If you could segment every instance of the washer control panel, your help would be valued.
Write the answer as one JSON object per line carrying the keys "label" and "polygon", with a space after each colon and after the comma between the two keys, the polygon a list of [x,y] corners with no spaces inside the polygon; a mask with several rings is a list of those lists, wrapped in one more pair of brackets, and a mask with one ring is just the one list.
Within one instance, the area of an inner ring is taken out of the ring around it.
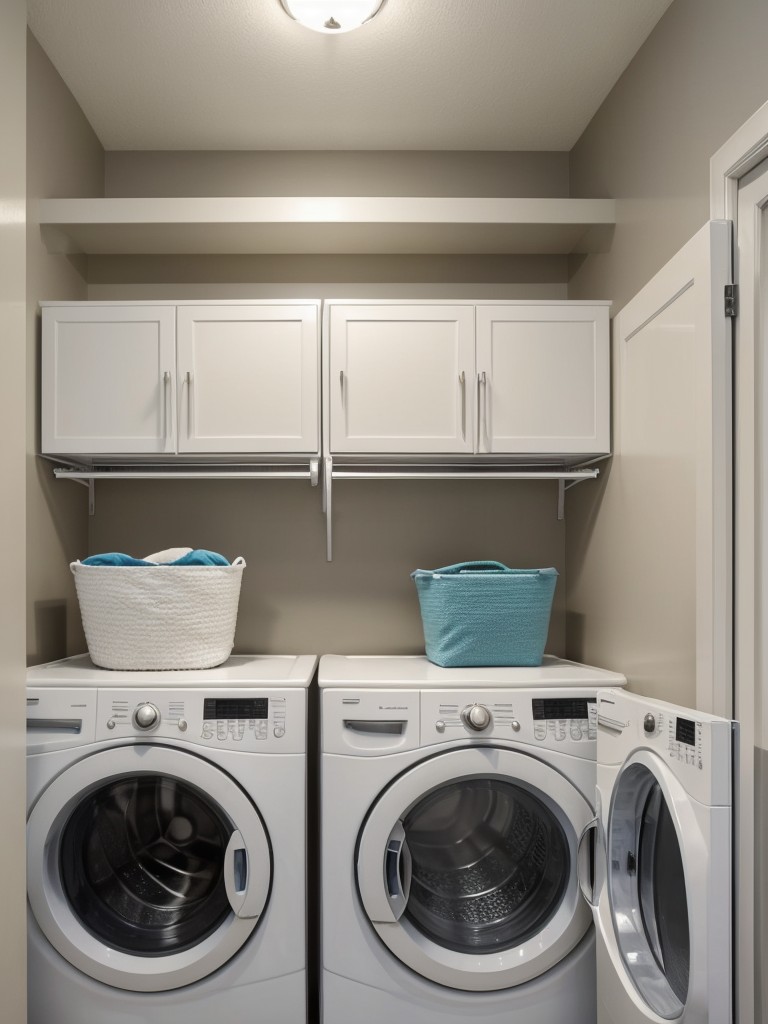
{"label": "washer control panel", "polygon": [[466,738],[488,738],[513,740],[539,746],[568,750],[586,756],[592,756],[597,735],[596,690],[548,689],[545,696],[535,690],[460,691],[456,690],[421,691],[422,744]]}
{"label": "washer control panel", "polygon": [[97,739],[134,737],[173,738],[212,747],[292,753],[304,750],[304,726],[306,691],[298,689],[263,691],[214,690],[208,689],[180,692],[176,690],[142,692],[139,688],[132,690],[98,690]]}

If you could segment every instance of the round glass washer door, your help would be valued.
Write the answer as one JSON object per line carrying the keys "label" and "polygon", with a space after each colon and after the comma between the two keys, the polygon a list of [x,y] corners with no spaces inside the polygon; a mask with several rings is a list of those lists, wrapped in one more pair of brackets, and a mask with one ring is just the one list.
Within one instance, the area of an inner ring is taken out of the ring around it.
{"label": "round glass washer door", "polygon": [[666,782],[650,758],[638,757],[623,768],[615,784],[608,821],[607,884],[614,934],[625,969],[640,996],[659,1017],[670,1020],[679,1018],[683,1012],[688,994],[691,959],[691,936],[686,878],[680,827]]}
{"label": "round glass washer door", "polygon": [[417,765],[395,780],[374,804],[360,834],[357,858],[357,881],[364,909],[381,939],[402,962],[426,978],[446,986],[469,991],[497,990],[520,984],[545,972],[571,951],[588,929],[591,916],[578,892],[575,867],[577,838],[592,816],[590,806],[572,784],[554,768],[524,753],[478,746],[439,754]]}
{"label": "round glass washer door", "polygon": [[193,983],[218,968],[242,946],[256,926],[268,898],[271,876],[271,856],[267,835],[257,810],[235,781],[208,761],[188,753],[161,746],[131,745],[100,751],[71,766],[49,784],[33,807],[28,820],[28,895],[33,914],[48,941],[74,966],[90,976],[115,987],[138,991],[162,991]]}

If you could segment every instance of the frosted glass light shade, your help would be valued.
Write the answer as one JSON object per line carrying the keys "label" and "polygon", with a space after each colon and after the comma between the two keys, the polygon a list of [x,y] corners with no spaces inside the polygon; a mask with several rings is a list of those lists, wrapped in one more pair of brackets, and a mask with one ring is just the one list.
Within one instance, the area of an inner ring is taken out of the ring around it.
{"label": "frosted glass light shade", "polygon": [[339,33],[358,28],[373,17],[383,5],[386,0],[281,0],[282,5],[290,16],[305,26],[317,31],[328,33]]}

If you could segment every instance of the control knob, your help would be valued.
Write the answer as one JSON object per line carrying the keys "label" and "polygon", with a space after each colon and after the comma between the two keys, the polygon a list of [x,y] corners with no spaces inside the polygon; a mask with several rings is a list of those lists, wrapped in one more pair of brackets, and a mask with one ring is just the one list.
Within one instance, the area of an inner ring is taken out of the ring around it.
{"label": "control knob", "polygon": [[484,705],[478,704],[474,704],[466,707],[461,713],[461,718],[465,725],[474,731],[482,731],[490,726],[492,719],[491,713]]}
{"label": "control knob", "polygon": [[643,724],[644,730],[646,734],[650,734],[654,733],[656,726],[656,721],[654,715],[648,712],[644,717]]}
{"label": "control knob", "polygon": [[139,729],[146,731],[156,726],[160,720],[160,712],[156,706],[148,702],[137,706],[133,714],[133,721],[135,726]]}

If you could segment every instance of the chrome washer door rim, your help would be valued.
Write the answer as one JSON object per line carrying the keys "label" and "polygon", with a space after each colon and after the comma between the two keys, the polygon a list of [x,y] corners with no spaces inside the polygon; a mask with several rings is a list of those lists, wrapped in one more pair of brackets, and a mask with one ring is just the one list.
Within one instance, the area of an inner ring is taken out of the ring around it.
{"label": "chrome washer door rim", "polygon": [[[536,978],[560,962],[575,947],[591,926],[591,913],[579,891],[576,875],[576,845],[582,830],[593,817],[592,809],[574,785],[554,767],[526,753],[491,746],[478,746],[441,753],[413,766],[381,793],[372,806],[359,837],[356,866],[359,893],[366,915],[382,941],[401,962],[425,978],[447,987],[465,991],[494,991],[510,988]],[[491,953],[472,954],[447,948],[425,937],[406,917],[397,918],[391,907],[387,889],[385,860],[388,841],[394,827],[416,803],[433,790],[448,783],[470,778],[492,778],[521,785],[535,793],[559,819],[569,841],[571,868],[559,906],[542,930],[518,947]]]}
{"label": "chrome washer door rim", "polygon": [[[45,938],[71,965],[96,980],[128,991],[166,991],[196,982],[227,962],[243,945],[257,925],[269,896],[272,868],[269,841],[258,811],[237,783],[216,766],[194,754],[161,745],[133,744],[109,748],[89,755],[64,770],[47,785],[29,813],[27,828],[27,885],[30,908]],[[59,850],[62,831],[73,810],[92,792],[110,780],[145,774],[166,775],[193,785],[219,807],[242,835],[249,855],[252,917],[238,917],[232,912],[215,931],[194,947],[164,956],[141,956],[111,948],[92,934],[73,911],[63,889],[59,866]]]}

